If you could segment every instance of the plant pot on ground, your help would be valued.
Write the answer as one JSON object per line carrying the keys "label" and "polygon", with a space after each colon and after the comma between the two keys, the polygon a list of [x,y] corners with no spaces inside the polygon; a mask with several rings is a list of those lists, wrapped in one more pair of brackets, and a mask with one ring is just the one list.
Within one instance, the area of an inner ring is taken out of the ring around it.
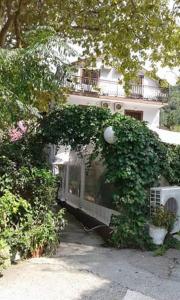
{"label": "plant pot on ground", "polygon": [[169,211],[163,206],[159,206],[161,207],[156,208],[156,210],[152,216],[152,221],[150,225],[149,226],[149,234],[152,239],[154,244],[157,245],[162,245],[164,242],[164,240],[168,232],[170,232],[174,224],[176,218],[175,214],[170,211]]}

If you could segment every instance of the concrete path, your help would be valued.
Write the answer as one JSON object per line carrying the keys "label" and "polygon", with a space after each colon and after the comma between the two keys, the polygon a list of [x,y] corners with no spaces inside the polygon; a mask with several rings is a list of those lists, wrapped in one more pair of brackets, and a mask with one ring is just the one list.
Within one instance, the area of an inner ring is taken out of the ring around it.
{"label": "concrete path", "polygon": [[170,300],[180,300],[180,255],[179,251],[171,250],[163,257],[153,257],[152,253],[133,250],[119,250],[103,247],[101,238],[94,233],[85,233],[81,224],[71,217],[70,222],[62,236],[62,242],[55,256],[51,258],[43,257],[39,259],[31,259],[20,263],[11,267],[4,273],[4,277],[0,279],[0,299],[5,300],[104,300]]}

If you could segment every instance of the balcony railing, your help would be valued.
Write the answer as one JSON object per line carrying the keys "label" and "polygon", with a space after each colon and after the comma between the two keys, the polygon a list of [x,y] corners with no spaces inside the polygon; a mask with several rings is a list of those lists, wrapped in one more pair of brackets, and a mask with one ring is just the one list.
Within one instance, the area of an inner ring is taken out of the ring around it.
{"label": "balcony railing", "polygon": [[123,85],[115,81],[112,81],[100,79],[93,79],[82,77],[76,76],[74,76],[70,78],[65,80],[64,85],[74,92],[89,94],[96,96],[105,96],[122,97],[126,97],[134,99],[141,99],[154,101],[158,101],[167,102],[169,94],[169,92],[168,88],[162,88],[154,86],[144,85],[139,85],[131,84],[128,93],[125,92]]}

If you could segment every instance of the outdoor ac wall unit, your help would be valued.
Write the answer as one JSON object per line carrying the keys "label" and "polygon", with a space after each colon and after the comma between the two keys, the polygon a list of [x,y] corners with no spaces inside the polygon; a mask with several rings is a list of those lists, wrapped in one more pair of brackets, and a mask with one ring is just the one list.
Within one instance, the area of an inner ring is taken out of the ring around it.
{"label": "outdoor ac wall unit", "polygon": [[106,108],[110,108],[111,104],[110,102],[106,101],[102,101],[101,103],[101,107]]}
{"label": "outdoor ac wall unit", "polygon": [[173,228],[172,233],[175,233],[180,231],[180,186],[171,186],[166,187],[159,187],[151,188],[150,191],[150,210],[151,216],[158,206],[162,205],[166,207],[167,209],[176,214],[176,221]]}
{"label": "outdoor ac wall unit", "polygon": [[114,111],[116,112],[123,113],[124,111],[123,103],[119,102],[115,102],[117,103],[114,103]]}

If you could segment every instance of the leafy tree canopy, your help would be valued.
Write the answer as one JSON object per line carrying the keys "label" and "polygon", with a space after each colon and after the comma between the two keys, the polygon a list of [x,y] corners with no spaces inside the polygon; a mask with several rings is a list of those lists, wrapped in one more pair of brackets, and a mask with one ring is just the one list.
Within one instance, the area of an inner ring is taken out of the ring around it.
{"label": "leafy tree canopy", "polygon": [[[81,44],[86,54],[92,53],[98,55],[102,55],[108,63],[111,57],[113,57],[113,62],[127,78],[130,71],[136,71],[144,60],[149,59],[154,62],[161,62],[162,64],[171,66],[179,64],[179,57],[178,53],[180,45],[179,30],[176,19],[179,12],[178,7],[178,1],[175,1],[172,11],[169,9],[169,0],[153,0],[149,1],[145,0],[136,1],[132,0],[125,1],[117,0],[106,0],[100,1],[94,0],[88,1],[84,0],[74,1],[69,0],[65,1],[47,0],[30,1],[24,0],[1,0],[0,9],[0,47],[26,47],[31,39],[31,35],[38,26],[42,28],[51,26],[52,31],[64,38],[68,38],[74,42]],[[42,31],[38,38],[45,37]]]}
{"label": "leafy tree canopy", "polygon": [[40,44],[36,44],[31,47],[11,50],[3,49],[0,50],[0,104],[1,108],[0,113],[0,128],[6,127],[10,124],[34,115],[39,117],[39,111],[43,112],[48,110],[50,106],[56,105],[65,101],[65,89],[62,88],[62,81],[69,71],[69,67],[67,61],[67,56],[72,53],[71,49],[67,46],[62,41],[50,39],[47,43]]}

